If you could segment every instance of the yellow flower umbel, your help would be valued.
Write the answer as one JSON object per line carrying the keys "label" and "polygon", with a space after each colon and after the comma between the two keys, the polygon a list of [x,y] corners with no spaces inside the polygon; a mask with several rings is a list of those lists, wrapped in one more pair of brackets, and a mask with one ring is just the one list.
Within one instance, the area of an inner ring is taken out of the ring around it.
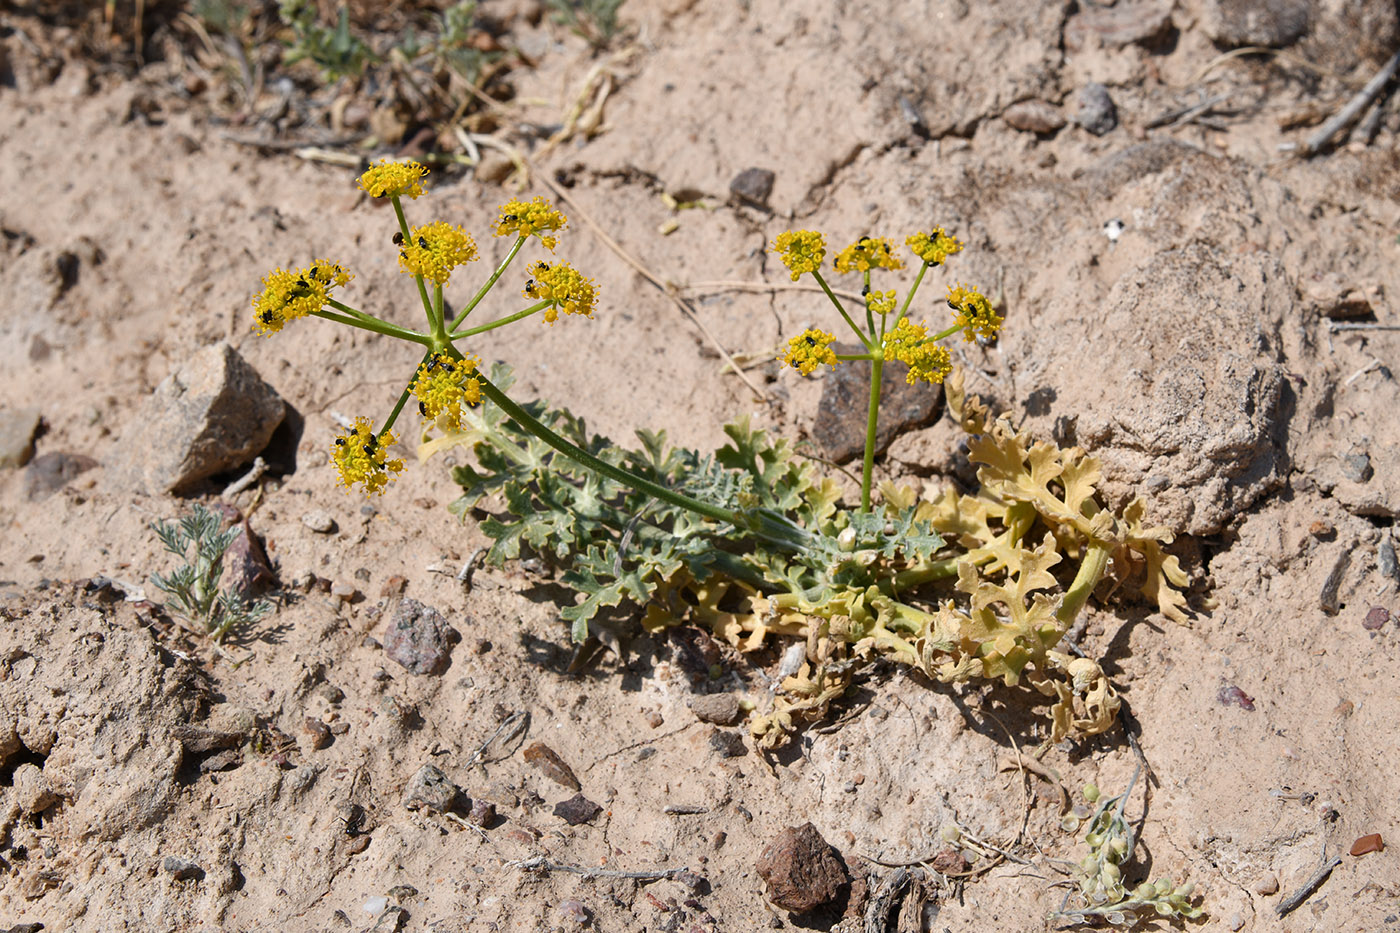
{"label": "yellow flower umbel", "polygon": [[866,301],[867,307],[873,314],[883,316],[893,311],[897,302],[897,291],[891,290],[883,293],[877,292],[871,292],[866,295]]}
{"label": "yellow flower umbel", "polygon": [[908,237],[906,242],[918,258],[928,265],[940,265],[951,255],[961,251],[963,247],[962,242],[947,234],[943,227],[934,227],[929,233],[919,232]]}
{"label": "yellow flower umbel", "polygon": [[822,234],[812,231],[788,231],[778,235],[770,251],[780,254],[781,260],[790,271],[792,281],[797,281],[801,274],[818,272],[825,257],[825,242]]}
{"label": "yellow flower umbel", "polygon": [[400,245],[400,269],[406,273],[419,275],[440,285],[447,285],[453,269],[460,265],[478,259],[477,248],[472,238],[462,228],[441,221],[424,226],[412,228],[410,237]]}
{"label": "yellow flower umbel", "polygon": [[306,316],[323,309],[330,297],[330,289],[348,284],[352,276],[340,266],[332,263],[329,259],[318,259],[308,268],[287,271],[279,268],[263,278],[263,290],[253,297],[254,317],[254,328],[265,336],[278,332],[287,321]]}
{"label": "yellow flower umbel", "polygon": [[361,175],[358,181],[360,188],[374,197],[400,197],[405,195],[414,200],[424,193],[420,179],[430,171],[424,166],[414,161],[398,162],[384,159],[370,168]]}
{"label": "yellow flower umbel", "polygon": [[951,358],[947,349],[928,338],[926,325],[914,324],[904,317],[885,337],[883,343],[885,359],[899,360],[909,367],[905,382],[912,385],[920,380],[932,384],[942,383],[951,368]]}
{"label": "yellow flower umbel", "polygon": [[527,270],[532,277],[524,288],[524,296],[536,300],[548,300],[552,303],[545,309],[544,318],[550,324],[556,322],[559,310],[567,314],[580,315],[591,318],[596,307],[597,291],[593,281],[583,276],[566,263],[551,264],[542,261],[532,264]]}
{"label": "yellow flower umbel", "polygon": [[798,370],[804,375],[810,375],[819,365],[828,364],[834,367],[838,362],[835,352],[829,347],[835,338],[833,334],[829,334],[816,329],[808,329],[791,339],[787,349],[781,358],[781,362]]}
{"label": "yellow flower umbel", "polygon": [[862,237],[859,241],[843,249],[837,256],[834,262],[836,271],[843,274],[854,272],[868,272],[877,268],[896,270],[903,268],[903,261],[894,255],[891,243],[885,238]]}
{"label": "yellow flower umbel", "polygon": [[370,421],[362,417],[357,419],[349,433],[337,437],[331,448],[331,461],[339,473],[343,485],[349,489],[360,483],[367,495],[382,494],[385,486],[405,467],[403,459],[386,459],[387,450],[396,440],[391,430],[376,438]]}
{"label": "yellow flower umbel", "polygon": [[480,361],[469,355],[459,360],[443,354],[436,354],[421,365],[414,378],[411,391],[419,403],[419,412],[426,417],[437,419],[440,425],[449,425],[456,430],[461,428],[462,404],[475,405],[481,401],[481,382],[473,375]]}
{"label": "yellow flower umbel", "polygon": [[987,299],[975,288],[959,284],[956,288],[949,287],[948,305],[953,312],[956,325],[962,328],[966,342],[973,342],[980,337],[985,340],[990,340],[995,338],[1004,320],[994,311]]}
{"label": "yellow flower umbel", "polygon": [[529,202],[516,199],[511,200],[500,208],[495,232],[496,236],[518,235],[523,236],[537,235],[544,247],[552,252],[557,244],[557,237],[549,235],[566,227],[567,218],[539,195]]}

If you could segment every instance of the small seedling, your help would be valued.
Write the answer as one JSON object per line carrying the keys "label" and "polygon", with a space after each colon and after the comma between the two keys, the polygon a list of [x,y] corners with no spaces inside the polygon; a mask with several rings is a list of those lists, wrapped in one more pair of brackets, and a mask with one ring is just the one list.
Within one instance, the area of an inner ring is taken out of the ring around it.
{"label": "small seedling", "polygon": [[157,521],[151,526],[168,551],[185,560],[185,564],[167,576],[151,573],[151,582],[170,597],[165,608],[207,633],[217,645],[230,630],[258,622],[272,610],[272,603],[261,599],[252,601],[233,591],[220,591],[219,586],[223,571],[222,560],[227,549],[242,531],[238,525],[220,532],[220,515],[197,503],[191,513],[176,523]]}
{"label": "small seedling", "polygon": [[1050,920],[1086,923],[1101,920],[1118,927],[1133,927],[1153,917],[1177,919],[1195,919],[1203,915],[1204,910],[1191,904],[1196,887],[1189,882],[1179,886],[1166,877],[1153,882],[1145,881],[1130,889],[1124,884],[1122,867],[1132,860],[1136,839],[1125,813],[1126,803],[1141,769],[1140,765],[1126,789],[1120,796],[1104,797],[1093,783],[1084,788],[1084,798],[1095,807],[1087,821],[1084,839],[1090,850],[1077,865],[1078,892],[1085,906],[1067,910],[1072,891],[1060,909],[1050,914]]}

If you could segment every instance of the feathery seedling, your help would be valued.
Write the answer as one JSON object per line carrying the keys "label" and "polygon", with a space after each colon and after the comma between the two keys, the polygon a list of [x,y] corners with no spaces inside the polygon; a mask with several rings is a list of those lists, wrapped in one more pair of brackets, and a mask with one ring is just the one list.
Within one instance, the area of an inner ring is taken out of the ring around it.
{"label": "feathery seedling", "polygon": [[241,593],[219,589],[225,552],[243,530],[237,525],[221,531],[221,517],[201,504],[194,504],[191,514],[174,523],[158,521],[151,526],[167,550],[186,562],[169,575],[151,574],[151,582],[170,597],[165,608],[208,634],[216,645],[232,630],[255,623],[272,611],[273,605],[267,600],[249,600]]}

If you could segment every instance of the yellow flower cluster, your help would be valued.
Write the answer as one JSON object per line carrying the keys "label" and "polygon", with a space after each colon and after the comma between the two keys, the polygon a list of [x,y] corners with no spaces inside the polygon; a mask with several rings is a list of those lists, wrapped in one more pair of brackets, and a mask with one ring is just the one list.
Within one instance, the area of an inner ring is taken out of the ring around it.
{"label": "yellow flower cluster", "polygon": [[867,308],[874,314],[883,316],[893,311],[897,302],[897,291],[891,290],[883,293],[877,292],[871,292],[866,295]]}
{"label": "yellow flower cluster", "polygon": [[949,256],[961,251],[964,246],[961,242],[947,233],[942,227],[935,227],[927,233],[919,232],[908,237],[906,243],[923,262],[929,265],[938,265],[943,263]]}
{"label": "yellow flower cluster", "polygon": [[797,281],[801,274],[819,271],[825,256],[825,242],[822,234],[812,231],[787,231],[777,236],[770,251],[780,254],[781,260],[790,271],[792,281]]}
{"label": "yellow flower cluster", "polygon": [[370,168],[361,175],[358,181],[360,188],[374,197],[398,197],[406,195],[414,200],[424,193],[420,179],[430,171],[424,166],[414,161],[398,162],[384,159]]}
{"label": "yellow flower cluster", "polygon": [[419,275],[440,285],[447,285],[453,269],[460,265],[478,259],[477,247],[472,238],[462,228],[441,221],[423,226],[412,228],[410,237],[400,244],[400,269],[406,273]]}
{"label": "yellow flower cluster", "polygon": [[254,308],[254,328],[265,336],[278,332],[287,321],[306,316],[321,310],[329,300],[331,288],[347,285],[352,276],[340,266],[332,263],[329,259],[319,259],[305,269],[289,270],[278,269],[263,277],[263,290],[254,296],[252,303]]}
{"label": "yellow flower cluster", "polygon": [[1004,320],[994,311],[987,299],[975,288],[959,284],[956,288],[949,287],[948,305],[953,312],[956,324],[963,329],[965,342],[973,342],[979,337],[985,340],[990,340],[995,338]]}
{"label": "yellow flower cluster", "polygon": [[481,382],[473,375],[480,361],[469,355],[459,360],[443,354],[436,354],[419,366],[412,385],[412,391],[419,404],[420,413],[426,417],[438,419],[440,423],[459,429],[461,424],[462,404],[475,405],[481,401]]}
{"label": "yellow flower cluster", "polygon": [[951,357],[946,348],[927,339],[927,326],[911,323],[906,317],[884,336],[883,349],[885,358],[904,362],[909,368],[905,381],[911,385],[919,381],[935,384],[942,382],[951,369]]}
{"label": "yellow flower cluster", "polygon": [[833,334],[829,334],[816,329],[808,329],[790,340],[787,350],[781,358],[781,362],[798,370],[804,375],[809,375],[820,365],[827,364],[834,367],[838,362],[835,352],[829,347],[835,338]]}
{"label": "yellow flower cluster", "polygon": [[836,271],[843,274],[854,272],[867,272],[877,268],[896,270],[903,268],[903,261],[894,255],[892,245],[887,238],[863,237],[837,254],[834,264]]}
{"label": "yellow flower cluster", "polygon": [[371,423],[363,417],[356,419],[354,427],[346,434],[337,437],[331,448],[331,461],[339,473],[342,485],[349,489],[358,483],[363,485],[363,490],[367,495],[382,494],[389,481],[404,469],[403,459],[387,459],[387,450],[396,440],[392,431],[385,431],[381,437],[374,435]]}
{"label": "yellow flower cluster", "polygon": [[580,315],[591,318],[595,309],[597,300],[597,290],[593,281],[585,277],[566,263],[551,264],[541,261],[530,265],[527,270],[532,277],[524,287],[524,296],[534,300],[547,300],[552,303],[545,309],[544,318],[550,325],[556,321],[560,310],[567,314]]}
{"label": "yellow flower cluster", "polygon": [[548,234],[564,229],[568,219],[541,196],[537,196],[530,202],[514,199],[500,207],[495,236],[517,235],[524,236],[537,235],[544,247],[552,252],[558,242],[557,237]]}

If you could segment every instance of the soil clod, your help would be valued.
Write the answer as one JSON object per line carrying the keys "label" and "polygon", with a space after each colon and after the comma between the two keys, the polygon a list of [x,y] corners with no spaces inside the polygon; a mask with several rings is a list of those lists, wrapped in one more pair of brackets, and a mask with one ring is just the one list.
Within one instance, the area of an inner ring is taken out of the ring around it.
{"label": "soil clod", "polygon": [[799,827],[784,829],[764,850],[757,863],[756,870],[767,886],[767,896],[775,906],[793,913],[804,913],[835,901],[850,881],[846,866],[840,855],[822,836],[813,824],[809,822]]}

